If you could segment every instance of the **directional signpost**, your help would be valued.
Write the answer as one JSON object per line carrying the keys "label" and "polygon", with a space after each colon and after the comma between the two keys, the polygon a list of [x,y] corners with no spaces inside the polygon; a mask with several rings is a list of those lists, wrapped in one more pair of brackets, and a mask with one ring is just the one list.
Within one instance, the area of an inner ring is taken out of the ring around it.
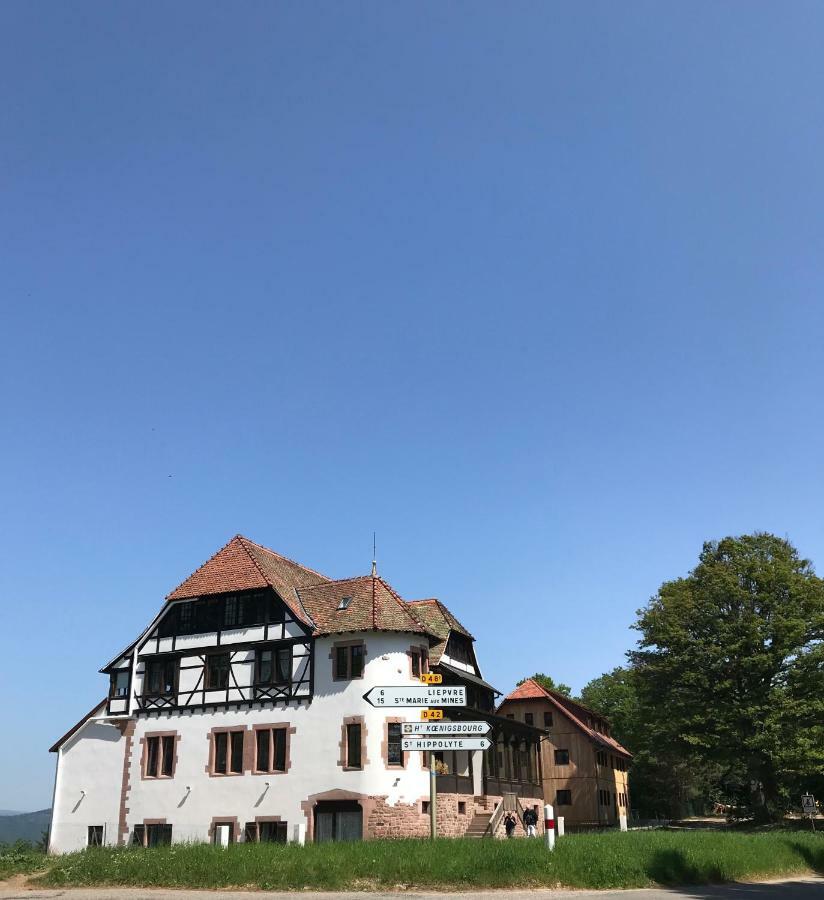
{"label": "directional signpost", "polygon": [[373,687],[363,695],[363,699],[375,708],[421,708],[421,722],[402,722],[402,751],[430,752],[430,826],[432,840],[437,836],[437,802],[435,752],[444,751],[485,751],[491,746],[491,742],[485,735],[492,730],[488,722],[453,722],[443,721],[443,707],[466,707],[466,690],[465,686],[442,685],[442,675],[435,673],[421,673],[420,678],[421,684],[410,686],[381,686]]}

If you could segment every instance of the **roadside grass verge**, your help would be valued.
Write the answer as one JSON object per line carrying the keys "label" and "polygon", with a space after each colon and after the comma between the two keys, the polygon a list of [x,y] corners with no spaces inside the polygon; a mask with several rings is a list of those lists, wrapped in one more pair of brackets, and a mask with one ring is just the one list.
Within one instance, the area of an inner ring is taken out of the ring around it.
{"label": "roadside grass verge", "polygon": [[311,845],[238,844],[225,850],[204,844],[175,845],[161,848],[97,848],[50,859],[47,870],[35,883],[50,886],[118,885],[179,888],[239,888],[295,890],[385,889],[394,887],[455,889],[529,887],[625,888],[762,879],[824,871],[824,835],[632,832],[572,835],[559,840],[554,854],[546,851],[541,840],[400,840]]}
{"label": "roadside grass verge", "polygon": [[37,849],[32,845],[26,842],[19,842],[14,844],[0,844],[0,880],[19,874],[30,874],[46,867],[47,859],[45,853]]}

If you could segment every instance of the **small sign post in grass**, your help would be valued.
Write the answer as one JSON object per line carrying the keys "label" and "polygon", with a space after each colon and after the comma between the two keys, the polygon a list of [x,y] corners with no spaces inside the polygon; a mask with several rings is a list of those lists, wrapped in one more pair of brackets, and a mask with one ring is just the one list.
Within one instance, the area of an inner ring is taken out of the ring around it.
{"label": "small sign post in grass", "polygon": [[802,803],[802,811],[804,815],[809,815],[810,818],[812,831],[815,831],[815,817],[817,810],[817,805],[814,796],[809,794],[806,794],[801,797]]}

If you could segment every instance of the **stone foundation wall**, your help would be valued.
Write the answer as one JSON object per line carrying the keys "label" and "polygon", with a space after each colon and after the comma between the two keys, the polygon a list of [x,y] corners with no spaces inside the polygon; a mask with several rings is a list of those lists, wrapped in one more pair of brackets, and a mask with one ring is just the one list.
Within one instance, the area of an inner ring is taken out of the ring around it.
{"label": "stone foundation wall", "polygon": [[[384,797],[371,797],[364,830],[366,838],[425,838],[429,836],[429,813],[424,811],[424,803],[428,803],[428,797],[421,797],[416,803],[389,805]],[[438,797],[437,823],[439,837],[463,837],[476,813],[491,814],[502,797],[489,796],[473,797],[472,795],[441,793]],[[522,798],[521,803],[524,808],[535,805],[539,808],[538,834],[543,834],[543,798]],[[502,819],[493,837],[506,838]],[[520,824],[515,833],[518,838],[526,835]]]}

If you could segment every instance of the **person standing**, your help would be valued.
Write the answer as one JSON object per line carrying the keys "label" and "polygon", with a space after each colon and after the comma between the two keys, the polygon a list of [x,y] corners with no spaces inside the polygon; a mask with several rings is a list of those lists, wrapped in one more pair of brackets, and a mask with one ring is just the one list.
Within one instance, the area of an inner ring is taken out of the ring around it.
{"label": "person standing", "polygon": [[534,807],[529,807],[524,811],[523,820],[528,837],[537,837],[537,827],[538,817]]}
{"label": "person standing", "polygon": [[504,824],[507,838],[513,838],[516,826],[516,819],[514,814],[510,811],[505,814],[504,820]]}

